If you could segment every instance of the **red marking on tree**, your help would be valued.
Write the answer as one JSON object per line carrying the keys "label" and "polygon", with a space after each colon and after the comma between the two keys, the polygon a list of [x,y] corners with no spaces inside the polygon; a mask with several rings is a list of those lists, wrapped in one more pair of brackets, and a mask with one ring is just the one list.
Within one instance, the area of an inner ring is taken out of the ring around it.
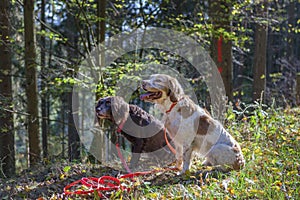
{"label": "red marking on tree", "polygon": [[[219,64],[222,63],[222,41],[223,39],[221,34],[220,36],[217,43],[218,58],[217,59],[219,63]],[[219,67],[218,68],[219,73],[222,73],[223,69],[220,65]]]}
{"label": "red marking on tree", "polygon": [[223,69],[222,67],[218,67],[219,74],[220,73],[222,73]]}
{"label": "red marking on tree", "polygon": [[223,39],[221,34],[218,40],[217,46],[218,54],[218,62],[221,63],[222,61],[222,41]]}

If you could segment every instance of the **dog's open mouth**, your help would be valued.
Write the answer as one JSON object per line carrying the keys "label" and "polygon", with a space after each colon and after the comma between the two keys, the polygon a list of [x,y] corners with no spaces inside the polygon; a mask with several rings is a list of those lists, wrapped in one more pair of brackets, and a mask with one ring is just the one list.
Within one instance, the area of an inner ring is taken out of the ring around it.
{"label": "dog's open mouth", "polygon": [[96,113],[97,117],[99,118],[103,118],[103,115],[101,113],[97,112]]}
{"label": "dog's open mouth", "polygon": [[143,100],[153,100],[161,98],[162,94],[162,92],[160,91],[155,92],[147,91],[147,92],[141,95],[140,94],[140,99]]}
{"label": "dog's open mouth", "polygon": [[97,112],[96,110],[96,116],[101,119],[105,119],[110,117],[100,112]]}

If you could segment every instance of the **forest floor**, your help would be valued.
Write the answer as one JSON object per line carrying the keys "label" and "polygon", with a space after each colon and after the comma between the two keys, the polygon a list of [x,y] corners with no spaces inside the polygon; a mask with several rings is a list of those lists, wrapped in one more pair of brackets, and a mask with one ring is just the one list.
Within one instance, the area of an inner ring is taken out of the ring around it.
{"label": "forest floor", "polygon": [[[251,106],[255,108],[250,115],[237,119],[237,115],[241,116],[242,112],[234,112],[231,109],[227,114],[225,126],[228,131],[240,142],[246,161],[246,167],[240,171],[233,171],[227,174],[211,171],[211,169],[202,167],[200,161],[195,161],[191,169],[190,173],[180,176],[174,171],[162,171],[135,178],[135,183],[126,179],[121,179],[122,187],[131,187],[130,191],[124,190],[105,192],[103,198],[116,199],[300,199],[300,109],[283,109],[263,108],[259,104]],[[120,176],[120,172],[110,168],[99,165],[84,163],[69,163],[65,161],[49,164],[25,171],[14,178],[0,180],[0,199],[99,199],[97,192],[87,195],[74,195],[66,196],[63,191],[64,187],[71,183],[84,177],[99,177],[108,175],[114,177]],[[89,188],[82,186],[70,188],[70,190],[88,190]]]}

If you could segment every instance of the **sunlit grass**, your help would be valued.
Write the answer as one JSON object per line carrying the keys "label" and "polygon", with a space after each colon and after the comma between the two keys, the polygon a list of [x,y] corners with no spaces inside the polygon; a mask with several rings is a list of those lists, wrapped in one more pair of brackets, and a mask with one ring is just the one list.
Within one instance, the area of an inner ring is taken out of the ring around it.
{"label": "sunlit grass", "polygon": [[[123,185],[131,189],[127,191],[118,190],[109,192],[105,194],[110,199],[223,199],[299,199],[300,193],[300,120],[300,108],[286,109],[280,109],[268,108],[259,104],[251,105],[252,111],[248,113],[243,111],[242,112],[229,109],[226,118],[225,127],[236,139],[241,145],[244,156],[246,160],[246,166],[240,171],[233,171],[226,174],[218,172],[209,172],[211,169],[201,166],[201,160],[195,159],[190,172],[183,176],[177,176],[175,171],[166,171],[159,173],[155,173],[145,176],[137,177],[135,181],[125,179],[121,181]],[[102,165],[97,165],[83,161],[73,162],[61,161],[57,160],[57,162],[51,163],[47,166],[41,166],[40,169],[33,169],[24,174],[4,182],[0,182],[0,197],[2,192],[4,197],[9,197],[10,194],[14,197],[25,199],[35,199],[39,197],[44,197],[47,199],[99,199],[97,193],[86,196],[63,196],[63,189],[64,187],[74,181],[79,180],[83,177],[117,176],[120,172]],[[200,175],[196,172],[202,172]]]}
{"label": "sunlit grass", "polygon": [[[237,121],[235,117],[231,117],[231,120],[226,122],[226,127],[242,145],[242,150],[247,162],[245,168],[238,172],[234,171],[228,174],[223,174],[218,177],[208,175],[202,184],[184,183],[168,184],[158,187],[147,187],[144,189],[139,189],[139,196],[145,199],[298,199],[300,195],[300,151],[299,147],[300,141],[300,109],[274,109],[270,108],[263,110],[261,106],[257,105],[256,109],[250,116],[246,116],[241,120]],[[196,169],[202,167],[196,162]],[[234,113],[229,111],[229,115]]]}

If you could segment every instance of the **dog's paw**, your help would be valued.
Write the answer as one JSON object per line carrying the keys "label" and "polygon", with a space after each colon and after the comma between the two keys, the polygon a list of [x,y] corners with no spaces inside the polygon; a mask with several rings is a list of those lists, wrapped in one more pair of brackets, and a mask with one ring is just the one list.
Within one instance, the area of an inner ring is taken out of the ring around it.
{"label": "dog's paw", "polygon": [[183,162],[180,158],[180,160],[177,160],[176,163],[175,167],[179,170],[182,170],[183,168],[182,164],[183,166]]}

